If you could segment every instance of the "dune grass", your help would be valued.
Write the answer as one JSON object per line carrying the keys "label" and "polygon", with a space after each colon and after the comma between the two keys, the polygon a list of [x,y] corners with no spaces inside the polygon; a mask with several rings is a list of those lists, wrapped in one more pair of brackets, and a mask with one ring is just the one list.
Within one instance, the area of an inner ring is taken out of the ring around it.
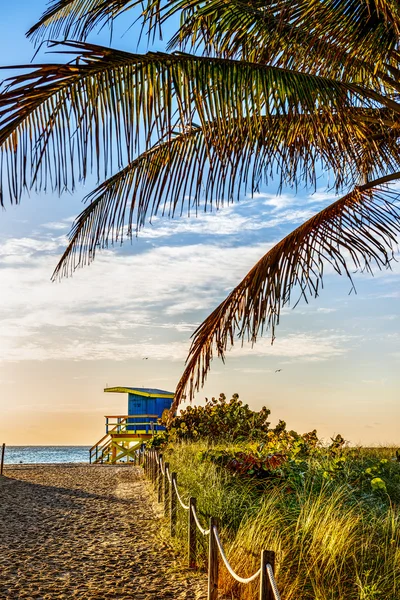
{"label": "dune grass", "polygon": [[[261,482],[252,478],[235,476],[223,468],[204,458],[204,451],[211,448],[204,443],[175,443],[173,447],[164,451],[165,458],[178,474],[178,487],[185,501],[190,496],[196,497],[200,519],[205,527],[210,516],[219,517],[221,524],[221,535],[229,560],[236,571],[243,576],[249,576],[258,569],[261,550],[267,549],[276,551],[276,576],[282,597],[286,600],[400,600],[400,464],[394,458],[393,449],[347,449],[337,457],[321,450],[304,460],[293,461],[286,469],[284,477],[267,479]],[[244,586],[236,583],[225,569],[220,570],[220,589],[231,597],[247,600],[257,597],[257,583]],[[179,510],[177,543],[183,552],[187,537],[186,512]],[[201,567],[206,565],[207,543],[200,538],[198,547]],[[370,485],[374,478],[384,482],[384,487]]]}

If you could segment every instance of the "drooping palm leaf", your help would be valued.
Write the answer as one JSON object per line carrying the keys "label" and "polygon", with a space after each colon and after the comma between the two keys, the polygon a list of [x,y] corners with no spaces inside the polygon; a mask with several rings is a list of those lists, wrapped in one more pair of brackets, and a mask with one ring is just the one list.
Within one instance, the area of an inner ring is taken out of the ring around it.
{"label": "drooping palm leaf", "polygon": [[[113,158],[116,153],[118,167],[122,168],[124,160],[131,161],[141,142],[146,149],[178,127],[182,130],[190,126],[194,116],[204,128],[212,120],[223,136],[229,124],[257,120],[260,116],[309,114],[317,123],[321,118],[334,127],[338,118],[351,107],[373,107],[380,104],[399,114],[400,104],[375,92],[352,84],[342,84],[333,80],[254,63],[182,54],[149,53],[144,55],[132,54],[90,44],[76,42],[61,44],[62,52],[80,53],[77,61],[67,64],[37,65],[28,72],[13,77],[0,97],[0,147],[2,155],[2,168],[7,171],[8,190],[12,200],[18,202],[24,189],[45,189],[47,185],[58,191],[74,188],[76,178],[83,180],[92,166],[96,169],[99,178],[113,168]],[[4,176],[1,180],[0,203],[4,202]]]}
{"label": "drooping palm leaf", "polygon": [[191,400],[195,392],[203,385],[212,361],[214,349],[223,360],[227,349],[237,339],[254,341],[268,329],[274,339],[275,329],[279,322],[281,308],[290,303],[292,292],[297,290],[300,297],[307,300],[318,295],[323,279],[324,269],[328,266],[352,279],[350,269],[372,271],[373,265],[381,269],[389,266],[396,248],[400,227],[400,208],[399,195],[381,186],[386,180],[400,178],[400,172],[356,189],[320,212],[291,233],[269,251],[251,270],[242,281],[196,330],[184,373],[177,387],[172,412],[186,396]]}
{"label": "drooping palm leaf", "polygon": [[157,21],[160,26],[177,12],[181,13],[181,27],[171,40],[170,49],[182,44],[201,48],[205,51],[237,58],[272,63],[290,68],[305,67],[315,73],[321,68],[332,75],[341,65],[351,66],[354,61],[367,63],[375,70],[381,69],[391,58],[398,41],[400,11],[397,2],[374,0],[339,0],[328,2],[321,0],[296,0],[252,1],[234,0],[225,3],[218,0],[174,0],[163,3],[148,1],[143,15],[151,22]]}
{"label": "drooping palm leaf", "polygon": [[[177,11],[182,11],[181,26],[170,42],[170,49],[180,46],[204,48],[205,52],[211,52],[242,59],[261,62],[277,61],[280,66],[298,68],[306,66],[314,72],[323,69],[332,70],[344,65],[349,66],[355,59],[358,65],[364,60],[375,68],[388,61],[396,44],[396,25],[387,19],[384,14],[379,13],[373,2],[346,0],[335,2],[279,0],[275,2],[245,2],[241,0],[232,0],[228,3],[212,0],[199,3],[186,0],[175,0],[164,5],[164,12],[160,11],[160,22]],[[147,11],[155,11],[151,2]],[[329,36],[325,31],[328,26]]]}
{"label": "drooping palm leaf", "polygon": [[111,22],[116,17],[139,4],[138,0],[53,0],[48,8],[37,23],[29,29],[26,35],[36,41],[41,41],[45,39],[75,39],[80,41],[84,41],[93,29]]}
{"label": "drooping palm leaf", "polygon": [[332,169],[335,174],[335,188],[339,189],[355,180],[361,181],[367,172],[370,177],[384,169],[392,171],[400,168],[400,161],[397,150],[397,138],[400,134],[400,120],[387,122],[383,111],[360,111],[350,110],[347,119],[338,120],[335,127],[321,119],[317,121],[307,115],[292,117],[265,117],[243,123],[238,120],[235,127],[227,125],[225,133],[221,138],[221,127],[210,122],[205,129],[199,126],[159,144],[145,152],[118,173],[104,182],[86,198],[88,205],[76,220],[70,235],[70,242],[55,270],[54,277],[65,275],[92,261],[98,247],[105,247],[117,241],[122,242],[125,235],[130,236],[144,225],[147,217],[161,213],[173,217],[185,210],[188,215],[199,210],[209,210],[231,201],[242,192],[254,193],[262,182],[279,171],[282,185],[315,185],[317,175],[316,168]]}
{"label": "drooping palm leaf", "polygon": [[272,2],[233,0],[227,4],[216,0],[171,0],[163,2],[159,0],[148,0],[143,3],[136,0],[54,0],[39,22],[29,30],[28,35],[38,39],[72,38],[84,41],[95,26],[111,21],[118,15],[138,6],[142,6],[143,27],[147,22],[150,29],[155,29],[177,13],[181,13],[181,27],[171,40],[170,49],[187,44],[206,53],[212,51],[215,55],[267,63],[273,62],[278,66],[294,69],[301,69],[335,78],[340,72],[358,80],[373,71],[385,71],[385,63],[389,63],[397,44],[399,12],[397,3],[378,0],[340,0],[328,3],[321,0],[279,0]]}

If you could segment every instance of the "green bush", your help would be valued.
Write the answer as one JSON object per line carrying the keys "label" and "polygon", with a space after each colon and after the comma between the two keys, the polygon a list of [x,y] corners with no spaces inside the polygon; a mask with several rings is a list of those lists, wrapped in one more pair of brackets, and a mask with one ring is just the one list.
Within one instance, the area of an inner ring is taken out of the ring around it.
{"label": "green bush", "polygon": [[234,394],[228,402],[224,394],[220,394],[219,398],[206,399],[206,406],[189,406],[185,409],[180,411],[180,414],[169,421],[167,416],[161,419],[161,423],[166,426],[166,434],[164,438],[164,442],[168,441],[173,442],[177,440],[194,441],[206,438],[209,442],[227,441],[232,442],[248,440],[261,440],[266,439],[269,429],[268,417],[271,411],[264,407],[259,411],[252,411],[247,404],[243,404],[239,399],[238,394]]}

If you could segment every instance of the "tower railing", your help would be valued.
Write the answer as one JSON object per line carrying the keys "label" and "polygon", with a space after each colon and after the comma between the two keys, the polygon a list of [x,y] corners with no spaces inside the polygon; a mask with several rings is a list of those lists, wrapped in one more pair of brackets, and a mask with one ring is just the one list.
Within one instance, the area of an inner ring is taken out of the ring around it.
{"label": "tower railing", "polygon": [[159,415],[153,414],[112,415],[105,416],[106,422],[106,433],[89,451],[89,463],[108,462],[107,456],[109,455],[113,438],[123,437],[125,439],[133,438],[136,436],[139,438],[148,439],[158,432],[164,430],[164,427],[158,423]]}

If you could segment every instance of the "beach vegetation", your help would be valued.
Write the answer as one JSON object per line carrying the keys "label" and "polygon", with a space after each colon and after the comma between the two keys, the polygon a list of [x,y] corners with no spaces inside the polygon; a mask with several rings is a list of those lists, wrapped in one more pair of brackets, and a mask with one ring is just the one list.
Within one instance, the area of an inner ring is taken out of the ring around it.
{"label": "beach vegetation", "polygon": [[[188,496],[196,497],[198,515],[205,528],[211,515],[219,518],[222,537],[228,558],[234,569],[243,576],[249,576],[258,569],[261,549],[275,550],[277,561],[276,575],[281,596],[288,600],[350,600],[397,599],[400,594],[400,464],[394,448],[366,448],[351,446],[339,433],[328,440],[319,439],[316,430],[303,434],[287,431],[283,421],[266,432],[261,429],[259,437],[228,439],[224,431],[220,439],[200,434],[175,434],[186,420],[192,420],[197,407],[190,407],[180,412],[178,428],[171,423],[159,444],[171,470],[176,472],[180,493],[186,503]],[[229,597],[250,600],[257,595],[257,584],[244,586],[235,582],[225,570],[221,569],[221,587]],[[187,536],[187,515],[179,508],[176,547],[183,552]],[[198,548],[200,566],[206,567],[208,545],[199,535]],[[211,410],[208,416],[210,421],[219,419]],[[222,395],[221,407],[228,404]]]}

